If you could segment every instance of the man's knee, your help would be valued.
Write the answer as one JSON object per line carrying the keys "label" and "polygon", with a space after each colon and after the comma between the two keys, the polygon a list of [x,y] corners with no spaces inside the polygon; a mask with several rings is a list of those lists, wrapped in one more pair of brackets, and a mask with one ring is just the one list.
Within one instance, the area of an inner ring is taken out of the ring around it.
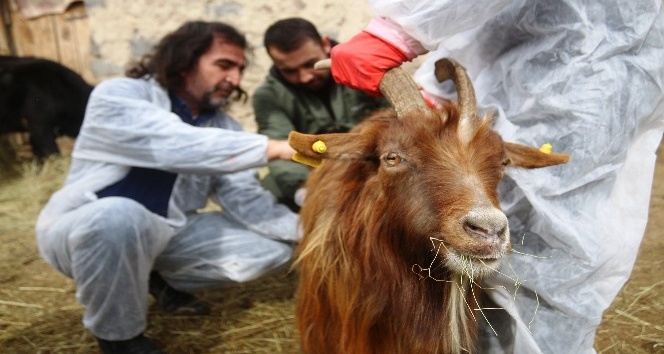
{"label": "man's knee", "polygon": [[94,202],[94,209],[86,216],[85,220],[80,220],[80,225],[75,228],[70,240],[75,246],[83,246],[93,244],[91,243],[102,245],[110,249],[122,249],[136,246],[141,236],[147,232],[149,225],[146,215],[145,208],[140,204],[128,198],[110,197],[100,199]]}
{"label": "man's knee", "polygon": [[238,259],[232,262],[228,262],[225,266],[229,276],[234,282],[245,282],[257,279],[259,277],[271,274],[285,265],[291,260],[293,252],[292,246],[278,241],[267,240],[269,244],[260,245],[262,252],[242,259]]}

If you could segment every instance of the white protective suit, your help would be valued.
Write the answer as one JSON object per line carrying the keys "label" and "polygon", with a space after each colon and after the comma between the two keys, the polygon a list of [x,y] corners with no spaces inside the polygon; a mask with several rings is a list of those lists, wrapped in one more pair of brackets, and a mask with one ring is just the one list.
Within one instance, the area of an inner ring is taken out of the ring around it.
{"label": "white protective suit", "polygon": [[[225,113],[219,112],[201,128],[183,122],[179,116],[171,112],[171,102],[166,91],[152,80],[122,78],[105,81],[97,86],[91,94],[83,125],[74,147],[70,171],[62,189],[54,193],[40,214],[36,228],[40,252],[48,262],[77,283],[77,300],[85,307],[84,324],[95,336],[108,340],[125,340],[142,333],[146,326],[148,280],[151,269],[157,270],[175,288],[186,292],[254,279],[287,263],[292,256],[292,243],[298,240],[297,215],[275,201],[274,197],[259,185],[254,167],[266,164],[267,137],[241,131],[241,125]],[[123,178],[129,172],[130,165],[178,173],[169,201],[166,218],[153,213],[132,199],[120,197],[97,198],[96,192]],[[222,212],[195,213],[206,205],[210,197],[222,207]]]}
{"label": "white protective suit", "polygon": [[388,17],[431,52],[416,74],[416,80],[429,92],[447,97],[451,85],[436,83],[432,64],[441,57],[452,57],[467,68],[476,89],[479,107],[496,111],[496,127],[505,140],[536,146],[551,142],[555,151],[571,154],[571,162],[565,165],[534,170],[509,170],[500,188],[503,207],[509,218],[515,252],[502,264],[501,275],[486,280],[487,293],[495,303],[509,312],[485,310],[493,328],[484,323],[482,353],[575,354],[593,353],[594,336],[603,314],[630,275],[647,222],[649,201],[657,150],[664,128],[664,20],[661,0],[516,0],[512,1],[426,0],[371,0],[376,16]]}

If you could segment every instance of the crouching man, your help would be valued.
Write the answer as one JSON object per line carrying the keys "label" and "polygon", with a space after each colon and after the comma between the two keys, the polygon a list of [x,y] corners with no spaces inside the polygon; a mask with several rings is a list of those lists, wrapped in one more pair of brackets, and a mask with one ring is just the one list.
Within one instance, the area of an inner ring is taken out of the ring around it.
{"label": "crouching man", "polygon": [[[205,314],[210,308],[191,293],[233,282],[248,281],[275,270],[290,261],[293,243],[297,242],[297,216],[259,185],[253,168],[277,159],[290,159],[293,152],[286,141],[271,140],[262,135],[242,132],[241,125],[222,110],[228,102],[247,96],[240,86],[248,45],[244,35],[231,26],[217,22],[189,22],[163,38],[153,51],[127,72],[128,78],[112,79],[99,84],[91,95],[81,131],[72,154],[71,169],[63,187],[52,196],[40,214],[36,227],[39,248],[42,255],[55,269],[74,279],[77,287],[76,298],[85,308],[83,323],[95,336],[103,353],[164,353],[143,335],[147,325],[148,292],[166,312]],[[198,212],[210,199],[221,205],[222,212]]]}

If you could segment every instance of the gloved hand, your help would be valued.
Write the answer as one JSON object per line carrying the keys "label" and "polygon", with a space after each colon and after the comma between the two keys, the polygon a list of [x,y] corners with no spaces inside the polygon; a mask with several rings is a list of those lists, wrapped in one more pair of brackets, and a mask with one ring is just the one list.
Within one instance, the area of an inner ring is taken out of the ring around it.
{"label": "gloved hand", "polygon": [[346,42],[338,44],[332,48],[330,56],[332,61],[331,74],[336,82],[350,87],[364,91],[373,96],[378,97],[383,96],[378,89],[381,80],[385,72],[392,68],[397,67],[409,59],[406,54],[391,44],[373,35],[363,31]]}

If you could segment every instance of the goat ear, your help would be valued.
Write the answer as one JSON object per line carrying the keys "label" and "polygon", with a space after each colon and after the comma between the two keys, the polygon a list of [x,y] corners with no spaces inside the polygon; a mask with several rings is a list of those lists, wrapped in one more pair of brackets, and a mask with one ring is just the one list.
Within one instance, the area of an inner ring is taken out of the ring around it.
{"label": "goat ear", "polygon": [[537,168],[562,164],[568,162],[571,157],[567,154],[563,154],[548,152],[550,153],[544,152],[536,148],[531,147],[519,144],[506,142],[505,147],[511,166],[514,166],[526,168]]}
{"label": "goat ear", "polygon": [[340,133],[312,135],[292,131],[289,135],[288,141],[290,146],[297,152],[293,159],[296,161],[315,167],[324,159],[337,158],[361,158],[367,155],[370,147],[368,142],[358,133]]}

